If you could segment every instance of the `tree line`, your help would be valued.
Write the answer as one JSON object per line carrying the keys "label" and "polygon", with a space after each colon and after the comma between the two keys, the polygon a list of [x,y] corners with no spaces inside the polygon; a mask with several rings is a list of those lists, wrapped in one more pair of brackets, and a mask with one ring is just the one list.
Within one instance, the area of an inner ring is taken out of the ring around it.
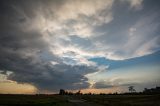
{"label": "tree line", "polygon": [[[160,94],[160,87],[150,88],[151,89],[145,88],[144,89],[142,92],[136,92],[135,88],[133,87],[135,86],[129,86],[128,89],[129,92],[124,93],[118,93],[120,94]],[[94,95],[94,93],[91,93],[91,92],[83,94],[80,90],[74,93],[70,91],[67,91],[63,89],[60,89],[59,94],[60,95]],[[116,92],[115,93],[111,93],[109,94],[115,95],[119,94]],[[98,95],[105,95],[105,93],[101,93]]]}

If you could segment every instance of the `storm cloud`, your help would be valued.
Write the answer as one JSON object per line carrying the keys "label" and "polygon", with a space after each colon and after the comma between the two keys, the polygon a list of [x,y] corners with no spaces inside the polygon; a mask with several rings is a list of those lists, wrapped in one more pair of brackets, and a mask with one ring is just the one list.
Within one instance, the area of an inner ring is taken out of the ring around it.
{"label": "storm cloud", "polygon": [[[41,0],[34,1],[30,0],[1,0],[0,4],[0,73],[6,75],[7,72],[12,72],[7,75],[7,80],[14,81],[18,83],[27,83],[33,85],[40,91],[50,91],[56,92],[61,88],[69,90],[74,90],[88,88],[91,86],[90,80],[87,75],[101,72],[102,67],[110,67],[104,69],[106,73],[112,65],[112,69],[119,68],[117,64],[122,63],[121,67],[125,67],[129,59],[155,53],[160,50],[160,37],[158,32],[160,27],[159,21],[159,2],[155,3],[150,0],[119,0],[115,2],[114,0]],[[105,85],[105,83],[97,81],[94,86],[98,88],[112,87],[112,85]],[[98,62],[98,58],[108,60],[111,64],[104,62],[100,64]],[[137,60],[135,59],[135,64],[137,64]],[[91,60],[95,58],[95,61]]]}
{"label": "storm cloud", "polygon": [[[20,83],[27,83],[32,84],[38,88],[36,89],[43,90],[56,91],[60,89],[60,88],[69,89],[76,89],[87,88],[90,84],[86,81],[88,80],[84,75],[88,73],[96,72],[96,68],[92,67],[93,66],[77,65],[73,66],[65,64],[63,62],[61,58],[54,55],[50,50],[50,43],[45,39],[45,35],[41,32],[41,30],[34,26],[30,26],[34,20],[36,16],[36,9],[44,2],[40,1],[35,3],[30,1],[2,1],[1,5],[1,9],[0,15],[1,19],[0,32],[0,49],[0,68],[3,72],[4,73],[8,71],[14,72],[8,76],[8,80],[12,80],[17,82]],[[50,63],[55,60],[58,64],[54,65]],[[51,3],[45,2],[45,3],[49,4]],[[45,12],[45,7],[44,10]]]}

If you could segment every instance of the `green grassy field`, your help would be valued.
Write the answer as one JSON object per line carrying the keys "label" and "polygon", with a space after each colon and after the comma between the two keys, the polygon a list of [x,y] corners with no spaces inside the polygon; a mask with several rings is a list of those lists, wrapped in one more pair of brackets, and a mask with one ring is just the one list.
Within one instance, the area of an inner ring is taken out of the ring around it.
{"label": "green grassy field", "polygon": [[[95,106],[160,106],[160,95],[66,95],[68,96],[64,95],[0,95],[0,106],[91,106],[89,105],[94,106],[95,103]],[[79,100],[80,102],[75,103],[69,102],[72,100]],[[81,99],[82,100],[84,101],[81,102]]]}

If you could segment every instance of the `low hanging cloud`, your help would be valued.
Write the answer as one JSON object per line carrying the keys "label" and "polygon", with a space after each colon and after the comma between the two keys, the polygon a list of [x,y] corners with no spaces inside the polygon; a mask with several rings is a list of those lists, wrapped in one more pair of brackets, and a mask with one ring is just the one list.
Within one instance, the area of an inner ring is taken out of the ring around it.
{"label": "low hanging cloud", "polygon": [[117,78],[118,79],[113,79],[115,80],[111,79],[107,81],[103,81],[95,82],[97,83],[93,84],[93,88],[100,89],[106,88],[107,89],[115,87],[123,87],[134,86],[138,86],[139,84],[143,84],[142,83],[131,80],[131,79]]}

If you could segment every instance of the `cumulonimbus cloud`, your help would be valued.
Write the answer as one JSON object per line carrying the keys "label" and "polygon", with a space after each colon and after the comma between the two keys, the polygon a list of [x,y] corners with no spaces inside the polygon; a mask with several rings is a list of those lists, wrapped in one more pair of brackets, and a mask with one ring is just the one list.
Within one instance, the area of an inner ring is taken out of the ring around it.
{"label": "cumulonimbus cloud", "polygon": [[[103,57],[116,60],[137,57],[135,56],[140,56],[157,51],[159,47],[159,37],[156,32],[160,25],[156,23],[158,15],[155,15],[147,17],[146,15],[130,20],[134,16],[129,16],[129,20],[125,20],[125,16],[133,9],[138,8],[142,6],[142,0],[133,0],[129,1],[131,8],[128,12],[120,12],[114,13],[113,7],[115,2],[114,0],[79,0],[43,1],[1,1],[0,12],[0,22],[1,20],[0,29],[0,68],[4,73],[8,70],[14,72],[8,76],[8,80],[13,80],[22,83],[31,83],[39,89],[54,91],[60,88],[71,89],[87,88],[89,84],[87,77],[84,75],[98,71],[97,65],[88,59],[92,57]],[[122,17],[114,17],[117,15]],[[125,14],[123,16],[119,13]]]}

